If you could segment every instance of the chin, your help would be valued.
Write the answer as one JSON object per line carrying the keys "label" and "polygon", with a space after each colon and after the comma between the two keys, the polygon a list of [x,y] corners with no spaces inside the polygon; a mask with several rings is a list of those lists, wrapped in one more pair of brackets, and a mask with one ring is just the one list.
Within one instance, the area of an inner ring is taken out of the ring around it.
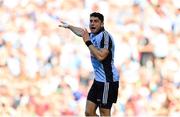
{"label": "chin", "polygon": [[91,33],[97,33],[97,30],[91,30]]}

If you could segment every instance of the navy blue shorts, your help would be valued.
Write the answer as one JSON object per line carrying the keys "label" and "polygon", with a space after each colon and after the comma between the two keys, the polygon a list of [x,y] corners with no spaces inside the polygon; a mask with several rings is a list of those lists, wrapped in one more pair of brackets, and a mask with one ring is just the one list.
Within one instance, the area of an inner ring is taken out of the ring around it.
{"label": "navy blue shorts", "polygon": [[119,82],[118,81],[116,82],[105,82],[107,83],[96,81],[94,79],[94,81],[89,91],[87,98],[87,100],[91,101],[97,105],[98,107],[102,108],[111,109],[113,103],[116,103],[118,95]]}

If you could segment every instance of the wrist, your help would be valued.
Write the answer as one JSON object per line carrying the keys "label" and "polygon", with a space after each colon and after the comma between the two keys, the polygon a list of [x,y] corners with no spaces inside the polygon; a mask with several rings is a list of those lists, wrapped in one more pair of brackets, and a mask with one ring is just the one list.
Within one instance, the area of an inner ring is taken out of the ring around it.
{"label": "wrist", "polygon": [[64,24],[64,28],[69,28],[70,25],[66,23]]}
{"label": "wrist", "polygon": [[91,44],[92,46],[92,42],[89,40],[85,42],[85,43],[88,48]]}

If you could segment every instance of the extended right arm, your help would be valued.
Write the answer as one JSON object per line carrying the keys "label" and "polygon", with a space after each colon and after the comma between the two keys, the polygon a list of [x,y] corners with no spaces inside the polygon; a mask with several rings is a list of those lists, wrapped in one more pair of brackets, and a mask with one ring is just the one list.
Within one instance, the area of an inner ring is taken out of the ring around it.
{"label": "extended right arm", "polygon": [[78,36],[82,37],[82,35],[83,29],[79,27],[74,27],[76,26],[69,25],[68,29],[69,29]]}
{"label": "extended right arm", "polygon": [[73,26],[66,23],[62,21],[61,20],[61,24],[58,26],[61,27],[68,28],[69,29],[75,34],[78,36],[82,37],[83,31],[83,29],[82,28]]}

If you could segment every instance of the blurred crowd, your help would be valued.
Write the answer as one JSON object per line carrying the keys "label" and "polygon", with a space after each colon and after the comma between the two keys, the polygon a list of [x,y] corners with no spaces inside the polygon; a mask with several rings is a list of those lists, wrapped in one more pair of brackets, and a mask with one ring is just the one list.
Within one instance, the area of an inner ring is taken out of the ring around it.
{"label": "blurred crowd", "polygon": [[105,17],[105,29],[113,35],[116,44],[115,63],[118,69],[120,76],[120,80],[119,95],[117,103],[112,107],[112,116],[125,116],[129,117],[136,116],[140,117],[145,115],[150,117],[155,116],[167,116],[172,117],[180,115],[180,4],[179,0],[0,0],[0,93],[0,117],[49,117],[72,116],[84,116],[84,111],[87,93],[93,80],[93,70],[90,61],[89,51],[83,42],[82,39],[66,29],[59,28],[58,26],[60,19],[68,23],[85,28],[88,28],[90,13],[96,11],[103,13]]}

